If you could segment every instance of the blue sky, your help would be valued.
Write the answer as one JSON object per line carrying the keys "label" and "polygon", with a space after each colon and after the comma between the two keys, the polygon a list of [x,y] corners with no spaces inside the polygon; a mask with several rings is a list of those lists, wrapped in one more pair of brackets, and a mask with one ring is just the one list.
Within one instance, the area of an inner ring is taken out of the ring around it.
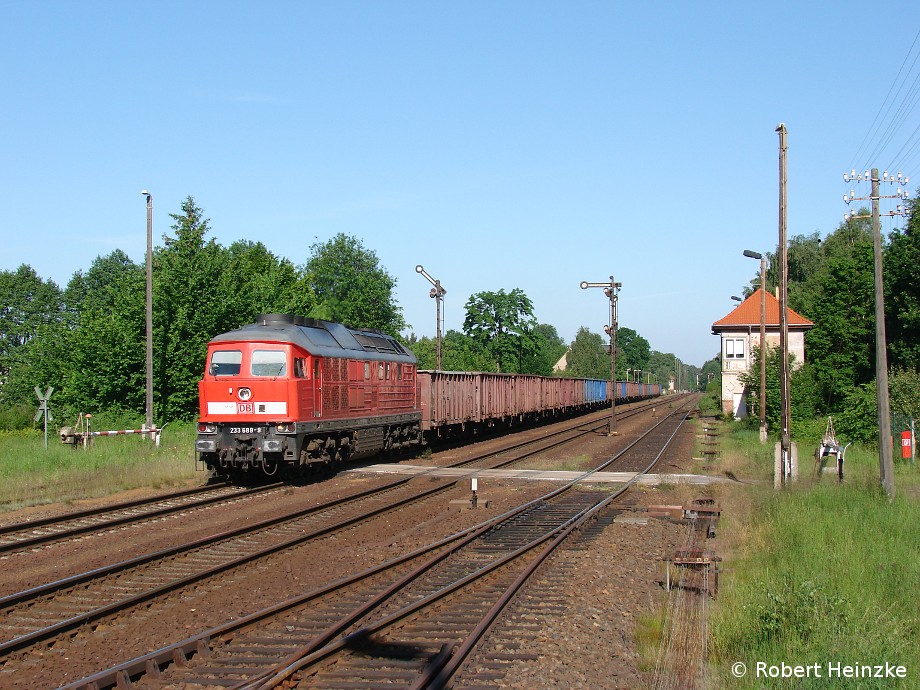
{"label": "blue sky", "polygon": [[862,3],[380,2],[0,2],[0,84],[4,98],[0,114],[0,271],[26,263],[62,286],[96,257],[120,248],[142,263],[146,244],[145,188],[154,195],[154,239],[158,243],[189,194],[206,213],[217,241],[256,240],[299,265],[309,257],[309,246],[342,232],[360,238],[397,280],[397,298],[416,334],[434,335],[435,306],[414,266],[420,263],[446,287],[446,328],[461,329],[466,301],[475,292],[520,288],[533,300],[537,318],[571,341],[580,325],[601,333],[608,310],[601,290],[579,290],[579,281],[621,280],[620,323],[646,336],[653,348],[699,366],[719,351],[710,327],[759,268],[741,250],[773,251],[778,238],[778,122],[789,130],[789,234],[830,233],[843,218],[844,170],[906,162],[905,172],[920,181],[920,153],[902,147],[916,141],[920,112],[916,105],[890,140],[874,148],[871,129],[918,35],[920,8],[907,2],[876,7]]}

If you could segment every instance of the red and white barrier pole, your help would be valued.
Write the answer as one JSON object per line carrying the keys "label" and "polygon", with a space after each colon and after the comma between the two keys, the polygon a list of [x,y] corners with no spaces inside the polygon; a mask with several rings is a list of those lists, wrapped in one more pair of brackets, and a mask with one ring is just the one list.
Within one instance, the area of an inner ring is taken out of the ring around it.
{"label": "red and white barrier pole", "polygon": [[93,437],[100,436],[112,436],[134,434],[152,434],[155,441],[156,446],[160,446],[160,435],[163,429],[154,427],[147,429],[121,430],[111,431],[91,431],[88,435]]}

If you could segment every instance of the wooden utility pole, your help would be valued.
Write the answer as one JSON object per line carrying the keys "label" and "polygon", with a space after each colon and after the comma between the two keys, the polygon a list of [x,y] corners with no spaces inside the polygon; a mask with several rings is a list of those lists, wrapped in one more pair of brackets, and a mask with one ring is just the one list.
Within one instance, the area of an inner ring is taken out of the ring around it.
{"label": "wooden utility pole", "polygon": [[790,382],[788,360],[788,338],[787,301],[788,279],[787,244],[787,132],[785,124],[780,123],[775,130],[779,135],[779,244],[778,248],[779,274],[780,342],[781,355],[780,370],[781,413],[781,470],[783,483],[791,474],[791,424],[790,401]]}
{"label": "wooden utility pole", "polygon": [[[870,194],[874,257],[874,294],[876,346],[875,351],[877,402],[879,429],[879,459],[881,484],[891,500],[895,496],[893,469],[893,443],[891,433],[890,407],[887,365],[887,347],[885,323],[883,269],[879,204],[881,198],[908,199],[908,192],[905,187],[910,180],[899,173],[895,176],[885,172],[880,180],[878,168],[857,175],[855,170],[843,175],[846,182],[867,180],[871,182]],[[897,194],[884,196],[880,194],[880,182],[898,185]],[[849,195],[844,194],[844,200],[847,204],[865,199],[850,191]],[[896,209],[887,213],[891,217],[907,215],[907,210],[899,204]],[[845,221],[866,216],[853,213],[845,215]]]}
{"label": "wooden utility pole", "polygon": [[871,171],[871,207],[874,254],[874,269],[876,357],[876,375],[877,403],[879,422],[879,455],[881,483],[889,498],[893,499],[895,494],[893,470],[893,459],[888,380],[883,278],[883,269],[881,241],[879,201],[879,171],[874,167]]}

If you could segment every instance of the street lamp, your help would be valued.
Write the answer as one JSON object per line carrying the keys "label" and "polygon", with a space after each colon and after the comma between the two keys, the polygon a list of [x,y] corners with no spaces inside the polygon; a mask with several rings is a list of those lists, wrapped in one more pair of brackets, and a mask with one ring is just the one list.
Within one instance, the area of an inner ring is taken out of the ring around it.
{"label": "street lamp", "polygon": [[415,270],[430,282],[433,286],[430,292],[430,297],[436,300],[436,366],[437,370],[441,370],[442,366],[442,345],[441,322],[441,304],[446,291],[441,285],[439,280],[433,279],[424,269],[422,265],[417,265]]}
{"label": "street lamp", "polygon": [[605,329],[610,337],[611,369],[611,383],[612,387],[611,402],[611,413],[608,436],[617,435],[616,426],[616,345],[617,321],[618,293],[623,283],[615,282],[614,277],[610,276],[609,282],[593,282],[581,281],[580,286],[582,290],[590,287],[603,288],[605,294],[610,300],[610,326]]}
{"label": "street lamp", "polygon": [[765,281],[766,269],[766,257],[760,253],[749,250],[744,250],[743,255],[760,261],[760,288],[761,292],[760,317],[760,442],[765,443],[767,439],[767,430],[765,404],[766,398],[766,348],[765,335],[766,301],[765,295],[766,285]]}
{"label": "street lamp", "polygon": [[146,287],[146,414],[146,429],[153,429],[153,370],[152,347],[152,222],[152,196],[146,189],[141,191],[141,194],[146,196],[147,214]]}
{"label": "street lamp", "polygon": [[742,302],[743,300],[742,298],[738,296],[732,295],[731,298],[731,300],[738,302]]}

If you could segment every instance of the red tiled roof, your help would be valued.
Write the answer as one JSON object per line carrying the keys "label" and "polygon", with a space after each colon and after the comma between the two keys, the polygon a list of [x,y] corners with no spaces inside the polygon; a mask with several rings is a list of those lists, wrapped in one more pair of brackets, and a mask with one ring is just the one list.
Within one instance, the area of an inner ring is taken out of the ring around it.
{"label": "red tiled roof", "polygon": [[[730,313],[712,325],[713,333],[730,327],[745,326],[755,326],[759,328],[761,309],[761,291],[759,288]],[[778,299],[771,292],[766,292],[766,308],[765,323],[768,328],[779,328],[780,307]],[[812,328],[814,324],[791,309],[787,309],[787,322],[789,327],[804,330]]]}

